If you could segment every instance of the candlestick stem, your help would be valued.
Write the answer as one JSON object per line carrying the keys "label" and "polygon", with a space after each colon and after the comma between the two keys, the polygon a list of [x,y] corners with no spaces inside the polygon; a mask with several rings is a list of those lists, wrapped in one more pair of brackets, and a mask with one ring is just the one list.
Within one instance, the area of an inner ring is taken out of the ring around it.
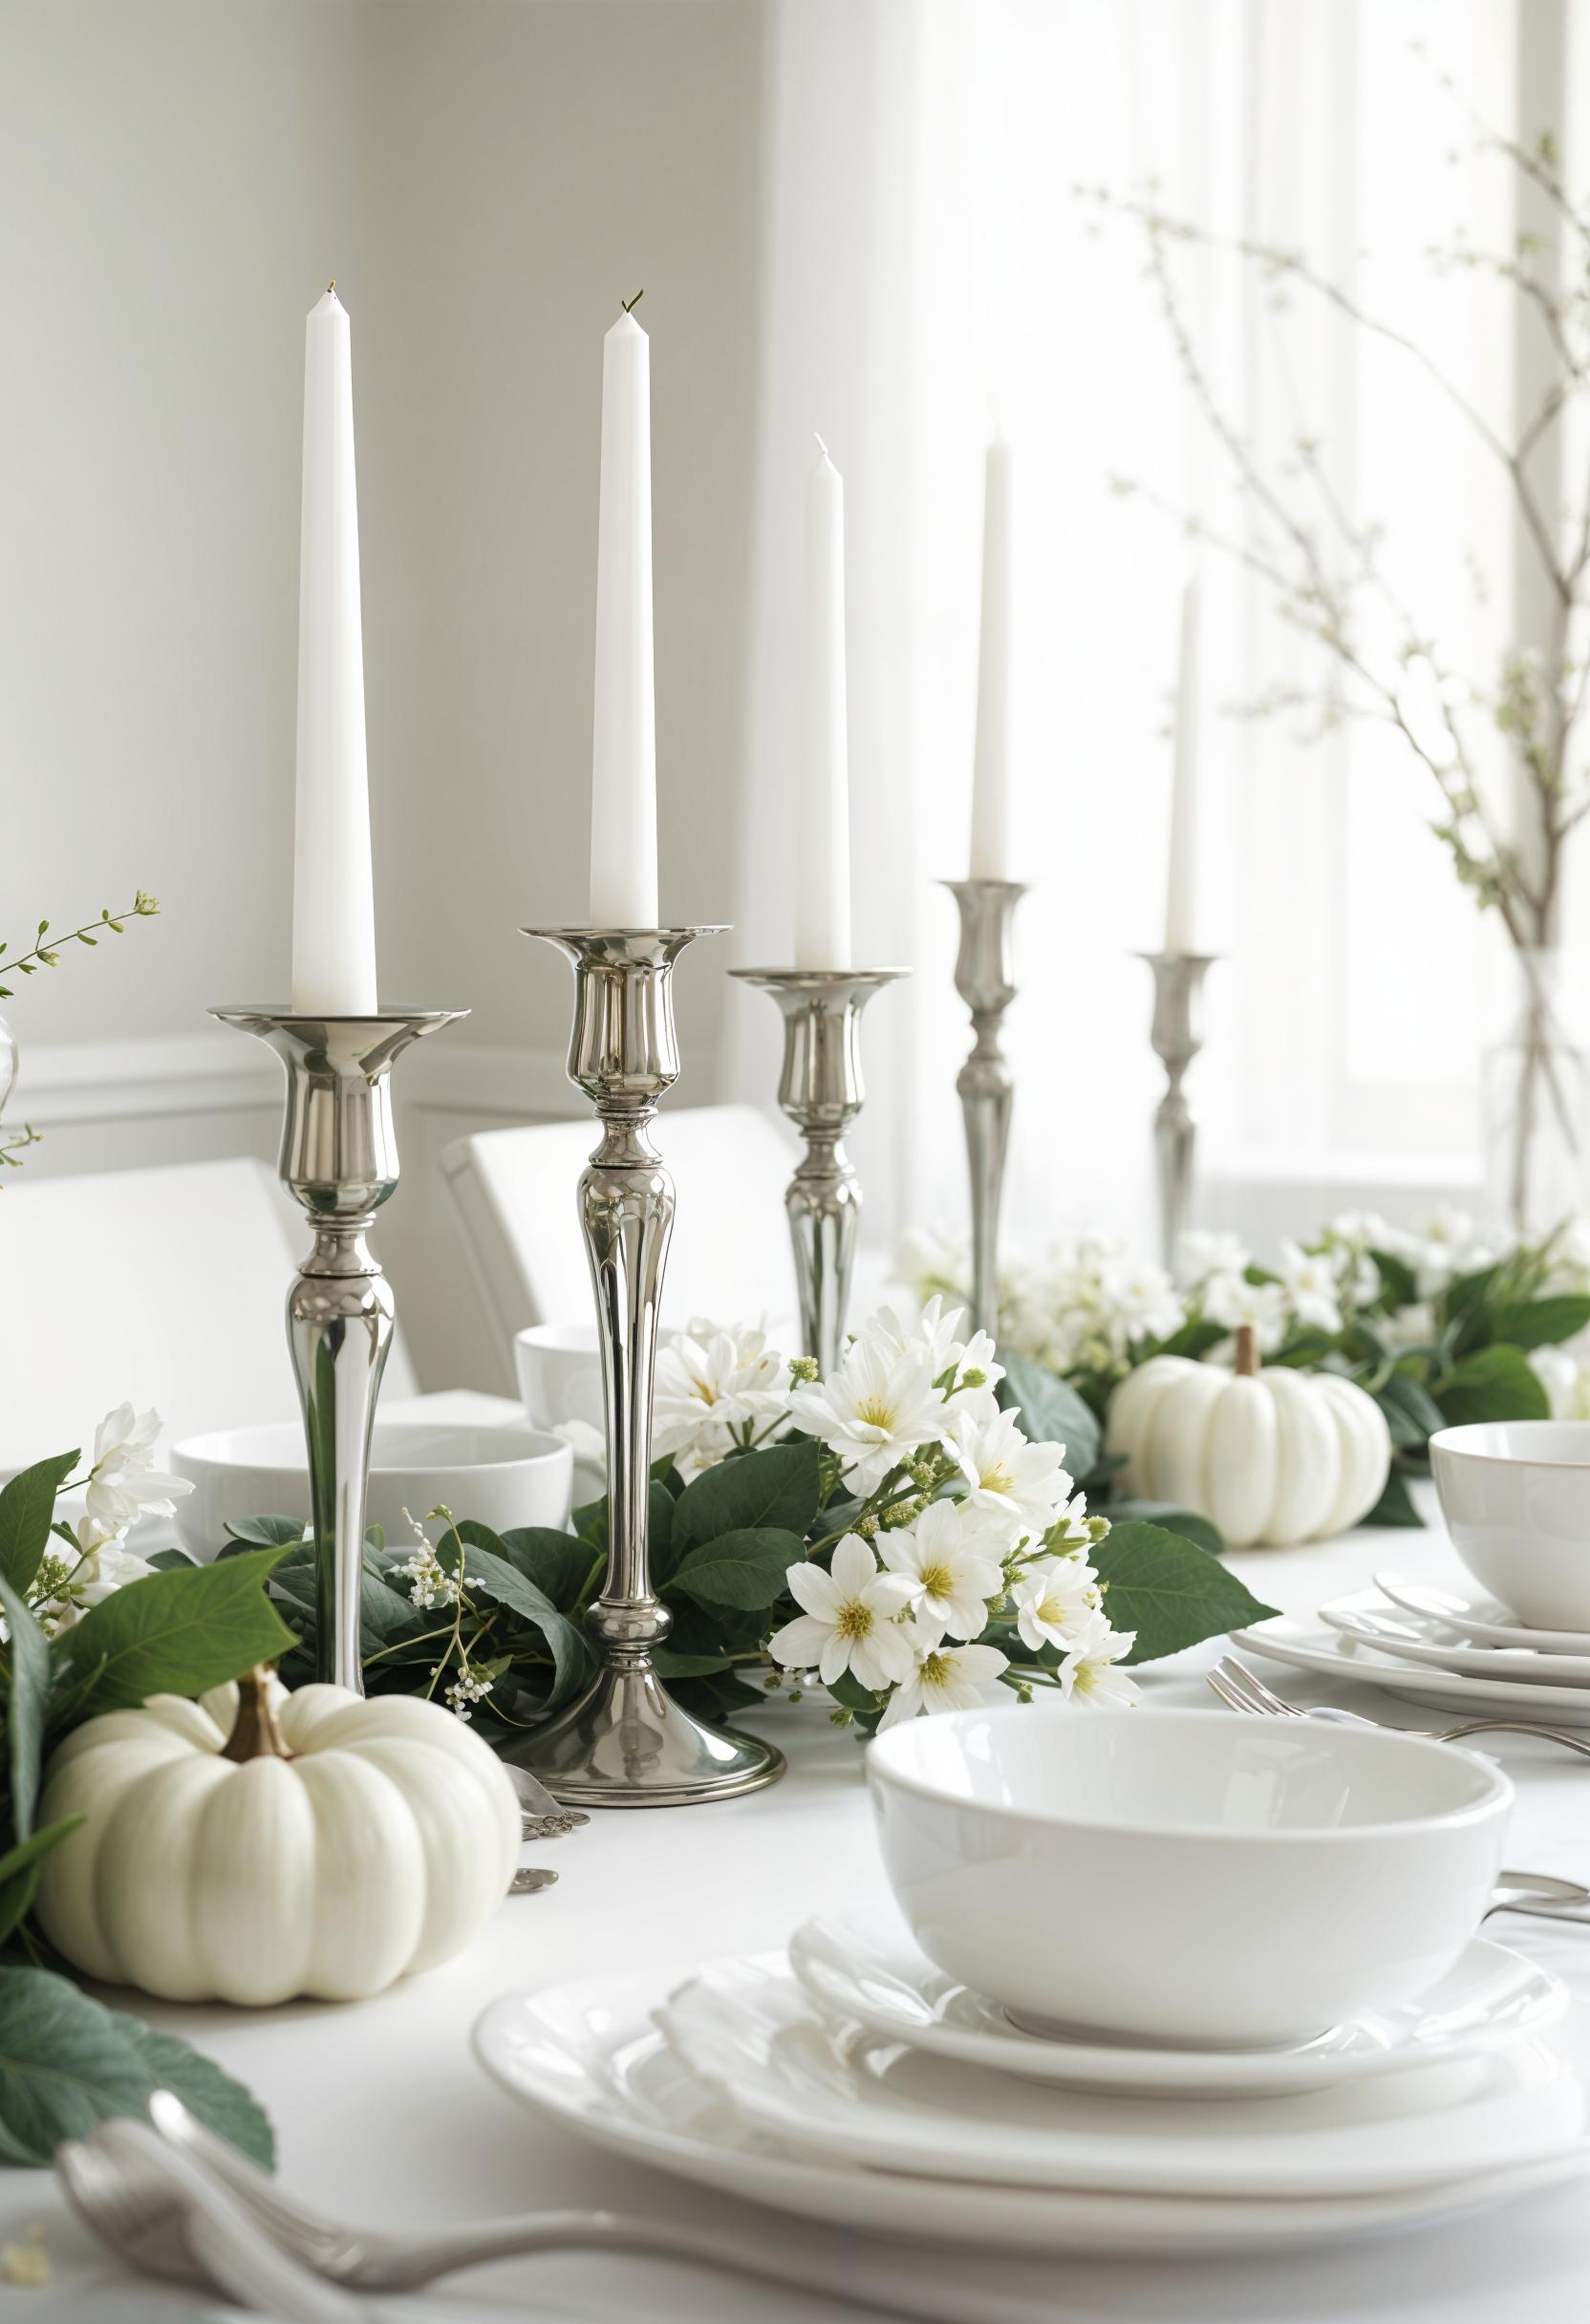
{"label": "candlestick stem", "polygon": [[842,1354],[862,1195],[859,1181],[842,1145],[866,1098],[858,1047],[861,1013],[876,992],[910,972],[902,969],[769,970],[757,968],[730,972],[743,981],[770,993],[784,1018],[784,1044],[778,1103],[804,1134],[805,1150],[784,1196],[800,1301],[802,1352],[815,1360],[826,1377]]}
{"label": "candlestick stem", "polygon": [[377,1211],[397,1189],[398,1165],[389,1078],[395,1061],[410,1044],[467,1012],[396,1010],[349,1017],[303,1015],[275,1008],[226,1008],[210,1014],[267,1042],[285,1065],[287,1089],[279,1175],[312,1220],[314,1244],[290,1289],[287,1312],[289,1341],[305,1425],[315,1569],[316,1679],[363,1693],[360,1604],[370,1435],[396,1319],[392,1293],[368,1239]]}
{"label": "candlestick stem", "polygon": [[957,1077],[956,1089],[961,1101],[970,1179],[972,1228],[972,1319],[976,1328],[999,1338],[998,1244],[1014,1085],[999,1041],[1003,1017],[1016,992],[1012,954],[1012,926],[1016,906],[1026,890],[1025,883],[978,878],[945,883],[955,897],[960,915],[960,940],[955,974],[956,988],[972,1015],[975,1044]]}
{"label": "candlestick stem", "polygon": [[1216,956],[1176,952],[1138,955],[1149,962],[1154,978],[1154,1004],[1150,1029],[1151,1045],[1167,1070],[1167,1089],[1155,1112],[1153,1130],[1158,1186],[1162,1258],[1167,1268],[1173,1264],[1177,1243],[1192,1216],[1197,1128],[1184,1088],[1185,1074],[1203,1044],[1202,998],[1204,979]]}
{"label": "candlestick stem", "polygon": [[693,1718],[668,1695],[654,1665],[674,1618],[653,1590],[649,1556],[653,1374],[660,1288],[675,1210],[675,1187],[650,1134],[656,1105],[679,1071],[670,984],[675,958],[702,929],[625,930],[527,929],[562,951],[573,965],[576,996],[568,1074],[594,1104],[602,1133],[579,1184],[579,1206],[600,1330],[608,1453],[608,1547],[605,1583],[588,1621],[601,1654],[597,1675],[581,1698],[508,1754],[537,1774],[558,1798],[579,1805],[639,1807],[696,1803],[755,1790],[783,1773],[783,1756],[769,1744]]}

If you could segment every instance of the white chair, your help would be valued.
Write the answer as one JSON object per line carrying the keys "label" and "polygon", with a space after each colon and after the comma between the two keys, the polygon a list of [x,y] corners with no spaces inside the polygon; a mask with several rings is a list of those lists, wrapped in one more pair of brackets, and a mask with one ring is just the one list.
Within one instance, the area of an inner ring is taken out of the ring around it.
{"label": "white chair", "polygon": [[[46,1178],[11,1173],[0,1197],[0,1295],[7,1323],[7,1376],[0,1401],[0,1474],[77,1444],[89,1446],[100,1416],[121,1401],[158,1409],[165,1424],[165,1445],[208,1430],[297,1417],[298,1402],[287,1345],[284,1311],[289,1283],[311,1240],[307,1223],[263,1162],[243,1158],[133,1171]],[[383,1401],[413,1395],[416,1384],[406,1352],[395,1340],[383,1382]]]}
{"label": "white chair", "polygon": [[[677,1187],[677,1209],[663,1288],[661,1321],[677,1326],[701,1314],[720,1322],[763,1320],[789,1344],[798,1301],[784,1200],[796,1157],[793,1141],[754,1107],[728,1105],[664,1111],[657,1120],[656,1142]],[[597,1138],[591,1119],[473,1133],[448,1146],[440,1156],[444,1177],[460,1216],[479,1288],[506,1363],[515,1332],[531,1323],[583,1322],[591,1319],[591,1279],[576,1207],[576,1184]]]}

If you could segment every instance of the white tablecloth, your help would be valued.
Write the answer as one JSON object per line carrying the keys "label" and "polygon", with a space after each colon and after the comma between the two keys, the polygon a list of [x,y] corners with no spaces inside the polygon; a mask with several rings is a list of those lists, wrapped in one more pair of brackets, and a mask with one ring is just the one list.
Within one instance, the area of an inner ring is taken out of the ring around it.
{"label": "white tablecloth", "polygon": [[[597,1816],[585,1831],[525,1852],[560,1872],[555,1888],[507,1902],[469,1952],[444,1969],[359,2006],[300,2005],[257,2013],[131,2004],[207,2052],[253,2088],[277,2123],[281,2179],[340,2215],[389,2228],[478,2219],[545,2205],[605,2205],[751,2230],[798,2253],[803,2237],[819,2236],[830,2256],[846,2248],[837,2231],[801,2228],[597,2152],[519,2110],[472,2062],[468,2032],[484,2004],[506,1990],[655,1963],[658,1981],[713,1954],[775,1947],[811,1912],[842,1910],[884,1893],[856,1741],[808,1709],[760,1713],[790,1757],[787,1776],[765,1794],[706,1809]],[[1000,2281],[1032,2285],[1039,2313],[1114,2324],[1373,2324],[1392,2318],[1460,2324],[1583,2324],[1590,2315],[1590,2180],[1462,2224],[1257,2262],[1068,2262],[1008,2269]],[[809,2294],[766,2292],[693,2270],[573,2255],[495,2268],[460,2280],[440,2310],[462,2318],[506,2313],[594,2324],[820,2324],[839,2312]],[[0,2292],[7,2314],[116,2320],[221,2313],[167,2287],[140,2289],[99,2256],[65,2212],[47,2173],[0,2172],[0,2235],[43,2221],[56,2278],[50,2292]],[[1324,1547],[1233,1559],[1249,1586],[1286,1611],[1303,1611],[1367,1580],[1378,1566],[1458,1580],[1450,1546],[1436,1531],[1358,1534]],[[1590,1766],[1547,1745],[1497,1738],[1520,1796],[1507,1861],[1531,1869],[1590,1877]],[[1567,1976],[1577,2002],[1558,2039],[1590,2076],[1590,1932],[1508,1916],[1493,1931]],[[1145,1705],[1208,1702],[1201,1676],[1213,1646],[1144,1672]],[[1335,1699],[1411,1726],[1438,1718],[1360,1688]],[[978,2261],[960,2255],[929,2263],[940,2283],[954,2270],[966,2283],[966,2324],[978,2324]],[[1324,1688],[1264,1664],[1265,1674],[1299,1701],[1325,1700]],[[1174,1943],[1174,1897],[1166,1898],[1167,1943]]]}

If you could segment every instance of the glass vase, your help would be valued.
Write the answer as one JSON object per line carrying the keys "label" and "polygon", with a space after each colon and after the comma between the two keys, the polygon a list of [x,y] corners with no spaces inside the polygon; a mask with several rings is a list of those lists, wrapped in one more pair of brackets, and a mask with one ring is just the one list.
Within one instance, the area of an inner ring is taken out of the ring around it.
{"label": "glass vase", "polygon": [[1586,1202],[1586,1157],[1590,1151],[1590,1063],[1563,1013],[1563,961],[1556,951],[1520,951],[1516,956],[1517,985],[1512,1018],[1503,1038],[1488,1047],[1482,1064],[1487,1213],[1531,1239],[1542,1237]]}

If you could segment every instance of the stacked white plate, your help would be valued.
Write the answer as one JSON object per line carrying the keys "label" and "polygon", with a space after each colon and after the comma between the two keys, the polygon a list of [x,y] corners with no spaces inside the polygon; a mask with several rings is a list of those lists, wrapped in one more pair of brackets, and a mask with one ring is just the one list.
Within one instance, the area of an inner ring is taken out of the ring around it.
{"label": "stacked white plate", "polygon": [[1388,1572],[1376,1577],[1376,1586],[1324,1604],[1313,1623],[1284,1617],[1233,1635],[1236,1644],[1296,1668],[1376,1687],[1403,1699],[1472,1718],[1491,1716],[1556,1727],[1590,1727],[1590,1633],[1531,1628],[1498,1602],[1455,1593]]}
{"label": "stacked white plate", "polygon": [[1200,2051],[1028,2031],[931,1965],[892,1917],[807,1924],[784,1952],[712,1963],[670,1992],[643,1974],[590,1979],[500,2001],[481,2020],[474,2038],[483,2064],[514,2095],[608,2148],[708,2186],[808,2218],[935,2243],[1011,2252],[1170,2255],[1279,2249],[1448,2218],[1566,2178],[1590,2159],[1583,2088],[1538,2037],[1566,2006],[1559,1981],[1504,1947],[1477,1938],[1440,1985],[1415,2002],[1280,2051]]}

